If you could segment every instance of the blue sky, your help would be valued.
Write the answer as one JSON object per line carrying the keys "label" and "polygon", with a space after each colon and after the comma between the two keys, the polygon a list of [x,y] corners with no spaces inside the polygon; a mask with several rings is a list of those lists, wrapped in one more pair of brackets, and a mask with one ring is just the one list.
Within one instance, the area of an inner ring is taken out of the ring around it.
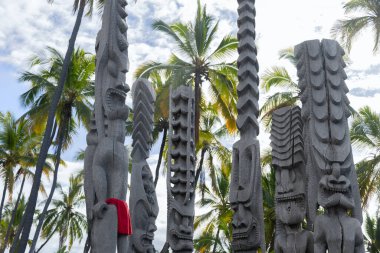
{"label": "blue sky", "polygon": [[[18,96],[28,88],[28,83],[21,83],[17,81],[20,72],[29,70],[28,59],[35,54],[41,54],[47,46],[55,47],[63,53],[67,45],[67,41],[74,23],[74,18],[71,14],[71,5],[73,1],[61,0],[56,0],[54,4],[48,4],[46,0],[0,1],[0,111],[10,111],[19,116],[25,112],[25,108],[21,107]],[[295,78],[295,70],[286,62],[278,59],[278,51],[284,48],[291,47],[305,40],[314,39],[330,38],[330,29],[336,20],[343,17],[342,1],[330,0],[258,0],[256,5],[257,9],[257,28],[260,70],[261,75],[269,67],[275,65],[288,67],[291,73]],[[130,0],[128,21],[129,29],[128,34],[130,46],[129,51],[131,68],[127,78],[129,85],[133,82],[132,74],[138,65],[148,60],[165,61],[171,52],[172,44],[161,34],[151,29],[151,22],[156,19],[161,19],[167,22],[180,21],[187,22],[192,20],[196,9],[196,0],[139,0],[135,3]],[[350,57],[352,62],[347,69],[348,77],[347,86],[354,91],[349,97],[354,108],[358,108],[364,105],[370,105],[375,111],[380,111],[379,102],[380,94],[376,94],[380,86],[380,57],[372,54],[372,40],[370,30],[362,33],[354,45]],[[202,3],[206,3],[210,13],[220,20],[218,42],[225,34],[236,34],[237,2],[233,0],[203,0]],[[92,19],[84,18],[77,40],[77,44],[89,52],[93,52],[96,34],[100,26],[100,17],[96,15]],[[75,138],[74,145],[63,155],[64,159],[70,162],[68,167],[61,171],[60,177],[63,184],[70,174],[81,168],[81,164],[73,161],[73,155],[80,149],[85,148],[85,131],[81,130]],[[158,193],[159,197],[164,200],[161,206],[160,217],[158,222],[159,232],[156,244],[160,246],[164,240],[165,228],[165,211],[166,201],[164,180],[160,179]],[[157,158],[158,146],[154,146],[150,163],[154,169]],[[268,135],[263,132],[260,136],[261,145],[264,149],[269,143]],[[366,155],[366,153],[355,150],[355,161]],[[226,145],[230,147],[234,140],[225,140]],[[261,103],[268,94],[261,93]],[[79,245],[71,252],[81,252]],[[44,252],[52,252],[54,245]]]}

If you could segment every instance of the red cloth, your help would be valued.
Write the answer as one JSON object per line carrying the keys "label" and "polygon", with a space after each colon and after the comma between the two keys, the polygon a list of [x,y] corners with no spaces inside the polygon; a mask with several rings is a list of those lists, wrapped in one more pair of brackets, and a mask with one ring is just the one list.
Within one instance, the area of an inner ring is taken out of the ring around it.
{"label": "red cloth", "polygon": [[106,204],[111,204],[116,206],[117,210],[118,220],[118,234],[127,235],[131,235],[132,233],[132,227],[129,210],[127,203],[125,201],[113,198],[110,198],[106,200]]}

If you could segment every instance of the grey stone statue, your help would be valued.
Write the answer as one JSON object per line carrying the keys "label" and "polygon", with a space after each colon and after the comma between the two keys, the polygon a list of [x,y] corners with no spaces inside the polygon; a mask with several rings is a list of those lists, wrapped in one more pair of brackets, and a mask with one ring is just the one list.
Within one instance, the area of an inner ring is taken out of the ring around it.
{"label": "grey stone statue", "polygon": [[[305,123],[304,128],[305,152],[307,156],[308,190],[308,205],[310,216],[310,220],[314,225],[314,253],[360,253],[364,252],[363,237],[361,229],[362,216],[359,191],[353,158],[347,119],[350,115],[349,102],[346,95],[348,89],[345,83],[346,75],[344,71],[345,65],[342,58],[344,52],[337,42],[330,40],[315,40],[304,42],[295,47],[299,80],[299,86],[301,90],[302,116]],[[320,215],[316,215],[318,206],[322,207],[324,212]]]}
{"label": "grey stone statue", "polygon": [[240,140],[235,143],[233,147],[233,160],[229,200],[234,213],[232,224],[233,228],[232,241],[232,248],[234,252],[255,252],[260,248],[265,251],[264,227],[262,199],[260,156],[260,148],[258,139],[259,129],[258,117],[259,109],[258,101],[259,97],[258,83],[259,83],[258,71],[257,50],[255,44],[255,0],[238,0],[239,6],[238,11],[239,15],[238,22],[239,29],[238,33],[239,45],[238,49],[239,53],[239,57],[237,62],[239,70],[238,72],[239,84],[237,88],[238,97],[237,108],[238,112],[237,125],[241,135]]}
{"label": "grey stone statue", "polygon": [[125,20],[126,16],[125,7],[128,3],[124,0],[108,0],[105,4],[103,15],[102,27],[98,34],[96,42],[96,53],[95,98],[95,117],[94,124],[87,137],[88,146],[85,155],[85,189],[87,214],[89,222],[91,252],[95,253],[114,252],[124,253],[128,250],[127,235],[118,234],[118,218],[116,206],[107,204],[107,199],[112,198],[125,201],[127,192],[128,160],[127,150],[124,145],[125,135],[125,122],[130,111],[125,104],[126,93],[130,90],[125,81],[125,75],[128,70],[128,59],[127,26]]}
{"label": "grey stone statue", "polygon": [[133,123],[133,132],[132,136],[133,140],[132,161],[131,187],[130,192],[130,205],[133,233],[129,238],[129,253],[156,253],[152,243],[156,229],[155,221],[157,217],[159,209],[152,174],[149,166],[146,160],[149,156],[150,150],[153,140],[152,134],[153,128],[153,123],[155,96],[155,91],[147,79],[139,79],[134,84],[132,88],[134,118]]}
{"label": "grey stone statue", "polygon": [[312,232],[302,229],[302,224],[306,215],[306,194],[305,190],[306,178],[304,151],[304,146],[302,134],[303,125],[301,117],[301,109],[297,106],[295,107],[285,107],[277,110],[273,113],[271,134],[272,160],[272,164],[275,170],[276,184],[275,200],[276,206],[276,226],[275,249],[275,253],[312,253],[314,245]]}
{"label": "grey stone statue", "polygon": [[194,93],[191,87],[187,86],[179,86],[176,90],[172,91],[170,96],[169,139],[167,180],[168,200],[167,239],[167,240],[173,252],[184,253],[189,253],[193,251],[193,234],[194,210],[195,188],[194,182],[195,178],[195,161],[196,163],[194,136]]}

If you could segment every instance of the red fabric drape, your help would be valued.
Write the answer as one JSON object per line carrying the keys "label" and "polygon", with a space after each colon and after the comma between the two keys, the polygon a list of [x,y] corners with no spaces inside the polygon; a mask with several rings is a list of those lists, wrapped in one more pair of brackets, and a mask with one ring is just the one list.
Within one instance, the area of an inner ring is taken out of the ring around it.
{"label": "red fabric drape", "polygon": [[118,222],[118,234],[127,235],[131,235],[132,233],[132,227],[129,210],[127,203],[125,201],[113,198],[110,198],[106,200],[106,204],[111,204],[116,206],[117,210]]}

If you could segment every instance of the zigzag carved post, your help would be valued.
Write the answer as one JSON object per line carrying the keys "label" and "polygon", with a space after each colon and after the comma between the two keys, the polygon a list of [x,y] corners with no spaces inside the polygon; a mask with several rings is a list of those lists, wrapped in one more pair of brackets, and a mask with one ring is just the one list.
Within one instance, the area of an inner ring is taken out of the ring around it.
{"label": "zigzag carved post", "polygon": [[194,180],[195,182],[195,162],[194,121],[194,105],[195,102],[193,89],[188,86],[181,86],[171,92],[170,99],[170,108],[169,123],[170,127],[169,134],[168,166],[167,175],[168,207],[167,232],[167,240],[173,252],[182,253],[189,253],[193,252],[193,233],[195,189]]}
{"label": "zigzag carved post", "polygon": [[[321,253],[329,252],[338,253],[364,253],[363,235],[361,229],[362,215],[359,190],[351,146],[348,124],[348,117],[350,116],[349,101],[346,95],[348,91],[345,81],[347,77],[344,70],[345,64],[343,60],[344,51],[336,41],[328,40],[314,40],[304,42],[295,47],[295,53],[297,60],[297,68],[299,79],[299,86],[301,90],[302,114],[304,125],[305,155],[307,155],[308,191],[308,205],[311,223],[314,224],[314,253]],[[317,206],[323,207],[323,214],[317,215]]]}
{"label": "zigzag carved post", "polygon": [[155,91],[147,79],[138,79],[134,84],[132,89],[134,116],[133,123],[133,132],[132,136],[133,140],[133,149],[131,154],[132,158],[132,168],[130,197],[129,201],[130,205],[133,233],[129,239],[129,252],[134,253],[154,253],[155,249],[152,243],[154,239],[154,233],[157,228],[155,224],[159,209],[152,174],[149,166],[146,160],[149,156],[150,150],[153,140],[152,135],[154,120]]}
{"label": "zigzag carved post", "polygon": [[[92,253],[116,253],[126,253],[128,249],[127,236],[131,232],[128,226],[122,226],[123,222],[128,223],[128,211],[125,203],[127,191],[128,167],[128,158],[127,151],[124,145],[125,137],[125,122],[128,117],[129,109],[125,104],[126,94],[130,89],[125,82],[126,74],[128,70],[128,50],[126,16],[125,7],[128,3],[124,0],[108,0],[105,4],[102,22],[102,27],[98,34],[96,44],[95,104],[94,125],[90,131],[87,139],[88,145],[85,156],[85,184],[86,204],[90,237],[89,243]],[[120,210],[124,213],[123,217],[117,217]]]}
{"label": "zigzag carved post", "polygon": [[241,134],[240,140],[233,145],[233,164],[230,191],[230,198],[231,206],[234,211],[233,222],[233,236],[232,247],[234,252],[255,252],[260,248],[265,249],[264,229],[262,197],[260,157],[260,147],[257,138],[259,131],[258,115],[259,111],[258,101],[259,97],[258,83],[259,85],[258,70],[257,51],[255,43],[255,0],[238,0],[239,6],[238,11],[239,15],[238,22],[239,29],[238,33],[239,45],[238,71],[239,83],[237,90],[239,98],[237,105],[238,113],[237,126]]}

